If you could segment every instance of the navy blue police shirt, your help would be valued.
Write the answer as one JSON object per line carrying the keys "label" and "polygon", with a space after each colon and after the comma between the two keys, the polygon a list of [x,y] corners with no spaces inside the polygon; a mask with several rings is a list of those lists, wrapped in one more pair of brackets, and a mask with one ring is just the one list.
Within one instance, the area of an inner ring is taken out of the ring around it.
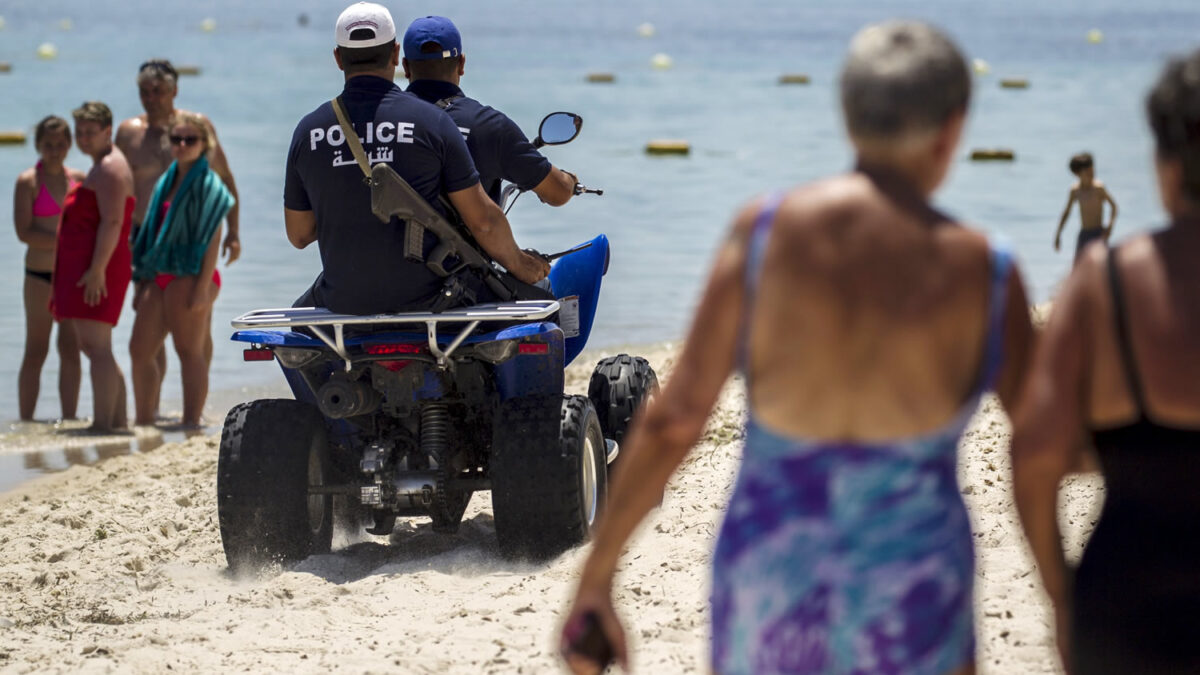
{"label": "navy blue police shirt", "polygon": [[[295,130],[286,163],[284,204],[287,209],[315,212],[316,232],[323,271],[297,305],[323,306],[337,313],[370,314],[420,309],[441,287],[442,281],[421,263],[408,262],[404,255],[405,227],[401,221],[382,222],[371,212],[371,194],[329,101],[301,119]],[[390,80],[363,74],[347,80],[342,95],[342,103],[372,165],[386,161],[425,199],[436,207],[439,194],[469,188],[478,183],[478,176],[463,138],[453,121],[441,110],[400,89]],[[426,233],[424,254],[428,255],[437,241],[431,233]]]}
{"label": "navy blue police shirt", "polygon": [[485,191],[495,202],[500,203],[501,179],[514,183],[523,189],[532,189],[544,180],[553,166],[533,145],[515,122],[502,113],[464,95],[460,88],[452,83],[439,80],[415,80],[408,86],[408,91],[431,103],[445,100],[449,103],[444,109],[457,125],[465,138]]}

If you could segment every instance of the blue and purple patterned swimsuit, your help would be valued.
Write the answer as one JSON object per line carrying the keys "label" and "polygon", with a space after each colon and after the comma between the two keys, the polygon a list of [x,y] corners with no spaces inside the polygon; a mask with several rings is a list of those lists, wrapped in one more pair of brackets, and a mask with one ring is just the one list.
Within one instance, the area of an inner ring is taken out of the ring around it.
{"label": "blue and purple patterned swimsuit", "polygon": [[[956,479],[956,445],[984,391],[990,388],[1001,362],[1003,311],[1011,257],[1004,248],[991,247],[992,278],[987,339],[978,386],[948,426],[920,437],[879,443],[812,441],[781,435],[761,425],[750,411],[741,467],[715,550],[712,604],[713,624],[713,670],[718,673],[892,673],[943,675],[974,661],[972,589],[975,563],[970,525]],[[747,308],[751,302],[776,200],[762,212],[755,226],[747,269]]]}

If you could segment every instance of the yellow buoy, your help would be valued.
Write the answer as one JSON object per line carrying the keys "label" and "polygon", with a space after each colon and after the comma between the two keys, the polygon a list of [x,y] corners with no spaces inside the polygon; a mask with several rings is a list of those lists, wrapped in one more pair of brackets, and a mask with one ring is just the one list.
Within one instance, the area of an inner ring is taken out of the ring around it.
{"label": "yellow buoy", "polygon": [[797,73],[790,74],[782,74],[779,79],[779,84],[783,85],[792,84],[810,84],[810,78],[807,74]]}
{"label": "yellow buoy", "polygon": [[1088,31],[1087,36],[1087,41],[1093,44],[1097,44],[1103,41],[1103,33],[1098,29],[1093,29]]}
{"label": "yellow buoy", "polygon": [[37,47],[36,53],[39,59],[50,60],[56,58],[58,52],[56,47],[51,43],[43,43]]}
{"label": "yellow buoy", "polygon": [[201,68],[196,65],[180,65],[175,67],[178,75],[184,75],[195,76],[201,74]]}
{"label": "yellow buoy", "polygon": [[673,61],[669,55],[662,53],[658,53],[653,56],[651,60],[651,64],[654,68],[662,70],[669,69],[673,66]]}
{"label": "yellow buoy", "polygon": [[65,31],[69,31],[73,29],[73,24],[72,20],[68,18],[64,18],[59,21],[58,25],[61,30]]}
{"label": "yellow buoy", "polygon": [[972,62],[974,72],[979,75],[987,75],[990,71],[990,65],[983,59],[975,58]]}
{"label": "yellow buoy", "polygon": [[206,18],[201,21],[200,25],[200,29],[205,32],[212,32],[216,30],[217,24],[215,19],[210,18]]}
{"label": "yellow buoy", "polygon": [[640,24],[637,28],[637,33],[640,37],[647,38],[654,37],[656,30],[653,24],[647,22]]}
{"label": "yellow buoy", "polygon": [[12,67],[11,63],[5,62],[0,62],[0,73],[6,73],[11,72]]}
{"label": "yellow buoy", "polygon": [[659,140],[652,140],[648,142],[645,148],[646,154],[655,155],[688,155],[690,152],[690,142],[680,139],[661,139]]}
{"label": "yellow buoy", "polygon": [[996,148],[994,149],[972,149],[970,156],[971,161],[1011,161],[1015,160],[1015,154],[1013,150],[1002,148]]}
{"label": "yellow buoy", "polygon": [[1002,79],[999,83],[1001,88],[1010,89],[1025,89],[1029,87],[1029,81],[1022,78],[1008,78],[1006,79]]}
{"label": "yellow buoy", "polygon": [[2,30],[6,27],[6,23],[4,18],[0,15],[0,30]]}
{"label": "yellow buoy", "polygon": [[21,131],[0,131],[0,144],[7,145],[23,144],[26,143],[27,138],[25,133]]}
{"label": "yellow buoy", "polygon": [[613,73],[603,72],[595,72],[587,74],[586,79],[587,82],[598,83],[610,83],[615,82],[615,76]]}

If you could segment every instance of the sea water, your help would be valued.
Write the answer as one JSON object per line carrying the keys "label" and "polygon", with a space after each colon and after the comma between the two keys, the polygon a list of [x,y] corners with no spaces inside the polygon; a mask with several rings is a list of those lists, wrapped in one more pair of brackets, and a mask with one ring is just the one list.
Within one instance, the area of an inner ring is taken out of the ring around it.
{"label": "sea water", "polygon": [[[849,38],[866,23],[898,16],[928,20],[949,30],[969,58],[986,60],[990,73],[978,75],[965,136],[950,177],[935,199],[940,206],[983,229],[1004,236],[1016,247],[1033,300],[1046,301],[1069,269],[1079,217],[1073,213],[1058,254],[1051,244],[1073,177],[1065,166],[1072,153],[1093,152],[1098,173],[1120,205],[1115,238],[1162,224],[1142,100],[1165,57],[1200,45],[1200,4],[1192,0],[1015,0],[988,2],[961,0],[761,0],[613,0],[585,3],[463,0],[457,3],[388,2],[401,32],[410,20],[430,13],[449,14],[464,35],[465,92],[507,113],[532,136],[542,115],[557,110],[577,111],[586,121],[576,142],[544,151],[553,162],[606,194],[578,197],[562,208],[548,208],[531,195],[521,199],[509,215],[520,245],[553,252],[606,232],[613,252],[589,346],[641,344],[683,337],[712,255],[736,209],[757,194],[844,170],[852,161],[838,116],[837,75]],[[47,113],[66,117],[83,100],[106,101],[118,120],[142,113],[134,80],[139,63],[153,57],[201,67],[201,75],[181,77],[176,104],[211,117],[235,175],[240,196],[242,258],[221,271],[224,283],[214,310],[209,417],[217,426],[230,404],[282,388],[275,364],[242,362],[242,344],[228,342],[230,318],[249,309],[290,305],[320,271],[315,245],[301,252],[286,242],[282,214],[282,178],[287,147],[298,118],[341,91],[342,78],[333,61],[332,26],[344,3],[288,0],[99,3],[80,0],[5,0],[0,3],[0,62],[12,63],[11,73],[0,73],[0,130],[26,130],[29,144],[0,147],[0,215],[11,213],[11,187],[18,173],[35,162],[31,127]],[[11,233],[0,247],[0,270],[9,283],[0,290],[0,421],[17,418],[16,377],[24,343],[22,244]],[[57,416],[57,359],[52,353],[43,372],[38,418]],[[647,140],[685,138],[693,149],[688,157],[650,157],[642,152]],[[128,375],[127,343],[134,313],[127,307],[114,333],[114,352]],[[974,147],[1012,148],[1016,162],[972,164],[966,157]],[[173,354],[163,394],[165,410],[179,410],[179,370]],[[809,85],[778,85],[783,73],[808,73]],[[1001,89],[998,81],[1010,77],[1028,79],[1028,89]],[[86,360],[80,414],[91,414]],[[588,83],[587,72],[613,72],[614,83]],[[91,161],[73,149],[67,165],[86,170]],[[56,59],[38,59],[43,42],[57,47]],[[657,54],[668,55],[671,68],[653,67]],[[638,28],[647,22],[655,28],[648,38]]]}

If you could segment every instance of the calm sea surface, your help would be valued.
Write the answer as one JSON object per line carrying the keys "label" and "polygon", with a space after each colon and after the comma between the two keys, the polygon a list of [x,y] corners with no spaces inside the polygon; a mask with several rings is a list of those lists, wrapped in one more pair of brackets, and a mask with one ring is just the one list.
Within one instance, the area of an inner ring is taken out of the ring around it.
{"label": "calm sea surface", "polygon": [[[1120,204],[1117,238],[1163,221],[1152,180],[1150,139],[1141,114],[1144,94],[1166,56],[1200,45],[1200,4],[1193,0],[838,1],[612,0],[589,3],[467,0],[457,3],[388,2],[401,31],[413,17],[448,12],[464,36],[467,93],[504,111],[533,135],[542,114],[558,110],[577,111],[587,122],[573,144],[546,150],[552,161],[606,192],[603,197],[581,197],[556,210],[524,197],[509,215],[521,245],[556,251],[604,231],[614,249],[591,346],[638,344],[681,337],[714,247],[736,207],[756,194],[845,169],[851,160],[837,114],[836,76],[848,40],[864,23],[894,17],[927,19],[949,30],[970,58],[987,61],[991,73],[979,76],[961,158],[936,200],[946,209],[1015,243],[1034,299],[1046,300],[1068,269],[1078,220],[1070,222],[1062,254],[1052,251],[1052,235],[1072,178],[1065,166],[1070,155],[1086,149],[1096,154],[1098,174]],[[221,271],[225,281],[215,309],[210,419],[219,421],[230,404],[283,381],[273,365],[241,362],[241,349],[228,341],[228,319],[248,309],[289,305],[319,271],[316,247],[297,252],[285,240],[281,204],[283,163],[292,130],[301,116],[340,91],[342,79],[332,60],[332,25],[344,4],[309,0],[199,0],[189,3],[2,0],[0,4],[0,62],[12,63],[11,73],[0,73],[0,130],[27,130],[49,112],[65,116],[85,98],[106,101],[120,120],[141,113],[134,77],[139,63],[155,56],[202,67],[201,76],[182,78],[177,105],[209,114],[232,164],[241,197],[242,260]],[[9,281],[0,303],[0,422],[17,418],[15,381],[23,346],[22,245],[11,233],[0,247],[0,271]],[[0,148],[0,214],[11,214],[12,181],[37,159],[32,143]],[[647,158],[641,148],[653,138],[684,138],[694,147],[688,158]],[[44,372],[38,417],[56,416],[56,359],[52,354]],[[1011,147],[1018,157],[1014,163],[975,164],[964,159],[973,147]],[[133,313],[127,309],[114,334],[117,356],[128,372],[127,344]],[[178,409],[178,368],[172,357],[163,409]],[[784,72],[808,73],[810,86],[779,86],[776,79]],[[584,75],[595,70],[615,73],[615,84],[587,84]],[[999,78],[1028,78],[1028,90],[1002,90]],[[35,52],[45,42],[57,47],[57,59],[39,60]],[[673,68],[656,70],[650,60],[659,53],[670,56]],[[74,150],[67,164],[86,169],[91,161]],[[79,411],[91,414],[87,378]],[[0,463],[0,485],[11,482],[13,470]],[[643,22],[655,26],[653,38],[638,36]],[[1104,35],[1097,45],[1085,39],[1093,28]]]}

